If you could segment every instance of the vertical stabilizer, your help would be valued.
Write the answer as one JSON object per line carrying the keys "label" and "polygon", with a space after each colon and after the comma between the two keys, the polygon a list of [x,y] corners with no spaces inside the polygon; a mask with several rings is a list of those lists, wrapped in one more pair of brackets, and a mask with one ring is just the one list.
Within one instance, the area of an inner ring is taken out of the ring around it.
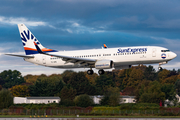
{"label": "vertical stabilizer", "polygon": [[55,52],[54,50],[48,49],[42,46],[41,44],[37,39],[31,32],[24,24],[18,24],[19,31],[23,45],[26,55],[37,54],[38,54],[38,52],[34,44],[34,42],[36,43],[43,52]]}

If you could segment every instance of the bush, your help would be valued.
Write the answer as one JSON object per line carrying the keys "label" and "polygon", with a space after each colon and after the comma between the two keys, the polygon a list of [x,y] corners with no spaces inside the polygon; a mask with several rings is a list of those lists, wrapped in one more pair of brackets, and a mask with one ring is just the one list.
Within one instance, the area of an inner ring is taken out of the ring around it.
{"label": "bush", "polygon": [[113,111],[114,110],[119,111],[120,110],[119,107],[93,107],[92,111],[95,111],[93,112],[98,111]]}
{"label": "bush", "polygon": [[52,108],[56,108],[60,105],[57,103],[53,103],[47,104],[41,103],[43,104],[34,104],[32,103],[28,104],[22,103],[24,104],[15,104],[12,106],[10,107],[15,107],[19,108],[20,107],[24,107],[26,109],[37,109],[35,110],[40,109],[45,109]]}
{"label": "bush", "polygon": [[64,99],[66,100],[61,100],[59,104],[61,106],[74,106],[75,105],[73,101],[72,100]]}
{"label": "bush", "polygon": [[124,104],[121,104],[120,107],[121,110],[158,110],[159,109],[159,105],[155,103],[128,103]]}
{"label": "bush", "polygon": [[92,106],[94,103],[92,99],[86,94],[84,94],[82,95],[76,96],[74,100],[75,104],[76,105],[80,107],[85,107]]}
{"label": "bush", "polygon": [[100,105],[104,106],[107,105],[108,105],[109,101],[109,97],[107,95],[103,95],[105,96],[100,100]]}
{"label": "bush", "polygon": [[126,104],[121,104],[119,108],[121,109],[119,110],[133,110],[137,109],[137,106],[133,103],[124,103]]}

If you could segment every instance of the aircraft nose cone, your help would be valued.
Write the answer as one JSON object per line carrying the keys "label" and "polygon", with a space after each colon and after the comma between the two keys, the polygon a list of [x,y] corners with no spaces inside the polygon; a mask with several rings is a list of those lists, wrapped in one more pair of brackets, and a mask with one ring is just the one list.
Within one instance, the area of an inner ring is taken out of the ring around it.
{"label": "aircraft nose cone", "polygon": [[177,54],[173,52],[172,55],[173,58],[176,58],[177,56]]}

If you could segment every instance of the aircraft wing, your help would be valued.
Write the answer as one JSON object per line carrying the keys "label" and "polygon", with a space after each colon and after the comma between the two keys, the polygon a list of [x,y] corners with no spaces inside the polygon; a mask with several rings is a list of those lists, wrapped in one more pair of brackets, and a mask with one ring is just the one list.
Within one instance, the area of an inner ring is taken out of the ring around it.
{"label": "aircraft wing", "polygon": [[84,64],[85,66],[86,62],[88,64],[93,64],[97,61],[94,59],[88,59],[82,58],[78,58],[67,56],[53,54],[45,53],[43,53],[43,54],[56,57],[62,58],[63,61],[66,61],[66,63],[70,63],[68,62],[76,64],[82,64],[80,65]]}
{"label": "aircraft wing", "polygon": [[6,55],[19,57],[28,58],[34,58],[34,56],[21,55],[13,54],[4,54]]}
{"label": "aircraft wing", "polygon": [[66,63],[70,63],[79,64],[84,66],[89,65],[93,65],[96,61],[96,59],[92,59],[82,58],[78,58],[67,56],[62,55],[50,54],[46,52],[46,53],[41,50],[38,45],[34,42],[35,45],[37,50],[40,54],[45,54],[45,55],[57,57],[62,58],[63,61],[66,61]]}

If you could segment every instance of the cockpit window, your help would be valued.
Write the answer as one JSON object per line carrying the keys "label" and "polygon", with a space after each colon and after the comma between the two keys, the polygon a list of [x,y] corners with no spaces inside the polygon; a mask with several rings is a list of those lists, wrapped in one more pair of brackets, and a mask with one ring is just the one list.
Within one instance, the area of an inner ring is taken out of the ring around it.
{"label": "cockpit window", "polygon": [[170,52],[170,50],[161,50],[161,52]]}

